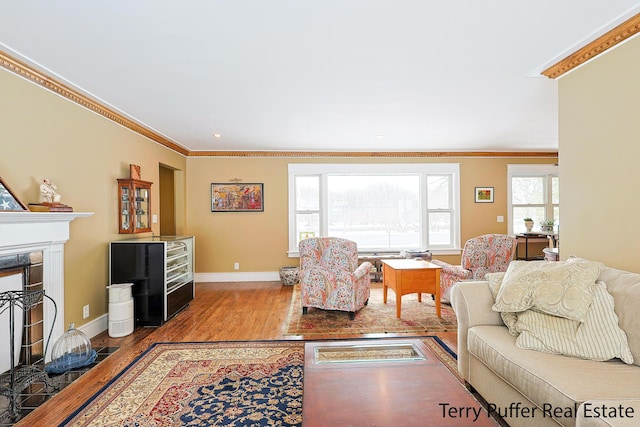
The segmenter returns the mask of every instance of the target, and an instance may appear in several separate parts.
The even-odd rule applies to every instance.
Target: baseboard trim
[[[101,316],[77,328],[77,329],[86,334],[89,338],[93,338],[104,331],[108,329],[108,313]]]
[[[263,281],[280,281],[279,272],[275,271],[276,272],[236,272],[208,273],[195,273],[194,278],[195,282],[240,282]]]

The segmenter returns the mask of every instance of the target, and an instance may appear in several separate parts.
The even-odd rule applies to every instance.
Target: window
[[[402,250],[428,249],[432,251],[459,249],[459,164],[415,164],[289,164],[289,253],[297,256],[299,241],[307,237],[320,236],[343,237],[357,242],[360,252],[398,252]]]
[[[521,233],[525,232],[524,218],[531,218],[535,222],[533,231],[539,231],[541,222],[548,219],[554,219],[556,228],[559,224],[559,181],[557,165],[508,165],[509,187],[509,233]]]

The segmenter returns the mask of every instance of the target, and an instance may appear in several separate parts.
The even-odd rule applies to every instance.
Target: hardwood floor
[[[20,426],[46,426],[57,425],[73,412],[154,342],[260,340],[304,339],[304,337],[283,336],[282,331],[289,309],[293,287],[284,286],[279,282],[243,282],[241,283],[198,283],[196,289],[196,298],[187,308],[165,324],[156,328],[137,328],[132,335],[120,338],[111,338],[106,331],[91,339],[93,346],[118,346],[119,350],[64,389],[57,395],[15,425]],[[313,339],[357,338],[394,337],[403,335],[383,334],[370,334],[317,337]],[[450,348],[456,351],[456,332],[436,333]]]

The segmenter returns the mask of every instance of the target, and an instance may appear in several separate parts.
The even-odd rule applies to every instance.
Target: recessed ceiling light
[[[384,139],[385,137],[385,135],[383,134],[379,134],[374,137],[377,139]]]
[[[214,133],[213,136],[215,138],[222,138],[222,134],[218,133]]]

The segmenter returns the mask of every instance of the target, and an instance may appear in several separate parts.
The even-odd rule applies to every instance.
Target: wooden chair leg
[[[349,312],[349,316],[350,320],[354,320],[355,318],[355,312]]]
[[[305,315],[307,314],[307,311],[308,307],[302,307],[302,314]]]

